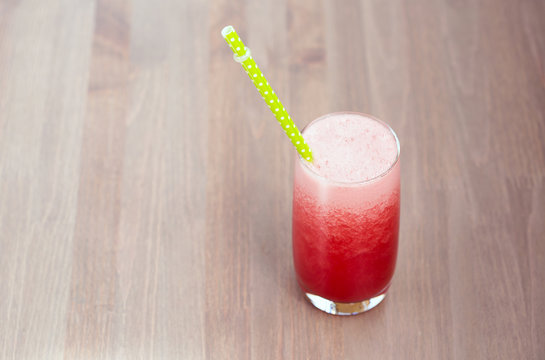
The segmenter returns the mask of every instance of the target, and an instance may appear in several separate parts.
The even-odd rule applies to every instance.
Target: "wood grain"
[[[545,148],[545,3],[537,0],[429,1],[377,0],[313,1],[139,0],[18,0],[0,2],[0,359],[362,359],[545,359],[545,352]],[[297,124],[301,127],[322,114],[342,110],[365,111],[385,120],[397,131],[402,145],[402,214],[399,257],[394,282],[384,303],[366,314],[348,318],[332,317],[307,304],[296,284],[291,257],[291,182],[294,151],[222,39],[219,30],[228,23],[234,25]]]

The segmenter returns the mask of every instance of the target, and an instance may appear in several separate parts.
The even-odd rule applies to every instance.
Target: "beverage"
[[[323,311],[335,314],[353,314],[368,310],[382,301],[390,284],[394,271],[397,254],[400,206],[400,179],[399,144],[395,133],[385,124],[367,115],[355,113],[333,113],[315,120],[303,130],[303,134],[314,155],[314,163],[308,163],[298,155],[295,164],[293,202],[293,248],[294,262],[298,283],[312,303]]]

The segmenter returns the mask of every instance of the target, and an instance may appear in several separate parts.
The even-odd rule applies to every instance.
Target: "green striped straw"
[[[234,59],[241,64],[270,109],[295,147],[302,158],[310,162],[313,160],[312,151],[306,143],[302,135],[296,126],[264,76],[255,62],[252,57],[250,50],[245,46],[232,26],[227,26],[220,31],[234,53]]]

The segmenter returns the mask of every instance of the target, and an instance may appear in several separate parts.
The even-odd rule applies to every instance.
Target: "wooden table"
[[[1,1],[0,6],[0,359],[487,359],[545,359],[545,2],[536,0],[430,1],[418,0],[304,1],[96,0]],[[402,213],[400,245],[396,276],[386,301],[371,312],[350,318],[329,316],[307,304],[296,284],[291,257],[291,187],[294,150],[221,37],[220,29],[227,24],[234,25],[300,128],[321,114],[342,110],[364,111],[380,117],[396,128],[402,143]]]

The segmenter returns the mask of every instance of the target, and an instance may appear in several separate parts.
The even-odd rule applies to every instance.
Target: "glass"
[[[352,315],[367,311],[379,304],[383,300],[390,285],[394,272],[397,255],[400,211],[400,176],[399,143],[397,136],[387,124],[366,114],[344,112],[325,115],[313,121],[303,130],[303,134],[318,122],[327,121],[337,115],[350,114],[357,115],[377,122],[387,128],[397,146],[397,156],[389,168],[378,176],[369,180],[352,182],[342,182],[331,180],[319,174],[298,154],[295,163],[293,194],[292,242],[295,270],[298,283],[308,299],[317,308],[331,314],[342,315]]]

